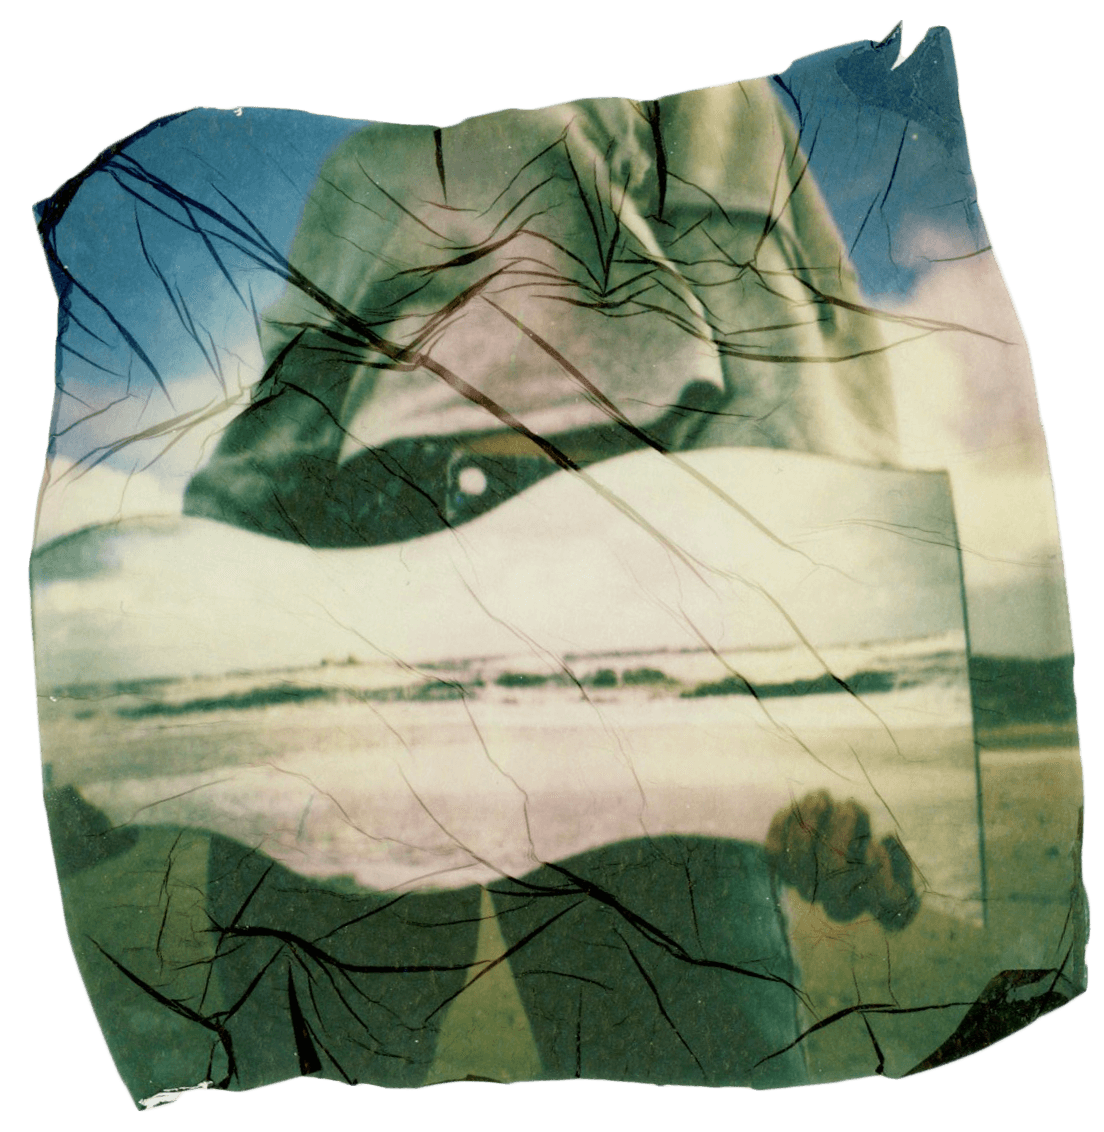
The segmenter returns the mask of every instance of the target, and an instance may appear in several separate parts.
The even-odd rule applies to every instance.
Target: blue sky
[[[896,31],[878,46],[866,42],[833,49],[798,61],[776,78],[780,98],[799,130],[801,141],[867,294],[874,299],[898,299],[912,290],[932,264],[908,250],[907,237],[919,227],[938,231],[954,255],[966,256],[988,246],[978,208],[957,91],[957,78],[947,30],[937,27],[898,68],[900,36]]]
[[[283,288],[277,262],[288,252],[307,198],[326,156],[363,121],[247,107],[239,111],[196,110],[156,122],[108,152],[89,174],[58,191],[53,202],[72,198],[49,235],[60,261],[87,292],[69,287],[63,313],[49,489],[39,515],[38,544],[83,526],[129,515],[179,513],[187,483],[209,457],[224,427],[249,403],[251,386],[263,372],[256,322]],[[903,307],[998,330],[998,339],[1019,338],[1013,313],[992,262],[977,206],[959,105],[954,64],[946,31],[937,29],[897,68],[898,38],[854,43],[800,59],[774,78],[775,92],[799,131],[812,170],[871,302],[897,311]],[[963,544],[977,551],[966,558],[967,584],[993,609],[994,641],[980,633],[979,642],[1012,651],[1038,648],[1065,615],[1049,485],[1026,352],[976,354],[987,339],[962,334],[929,338],[930,352],[894,351],[899,418],[923,426],[905,456],[906,466],[951,469]],[[1008,595],[1026,587],[1037,597],[1014,645],[1001,641]],[[1001,452],[1026,453],[1016,469],[1001,462]],[[1035,563],[1022,578],[1009,560]],[[193,218],[205,219],[206,240],[194,230]],[[1035,519],[1007,526],[1009,512]]]
[[[113,324],[89,297],[70,289],[67,300],[73,319],[63,324],[58,365],[64,394],[58,404],[56,453],[81,458],[109,437],[140,431],[154,420],[212,403],[243,372],[256,365],[254,320],[279,294],[280,278],[215,240],[209,245],[186,228],[190,216],[142,183],[142,171],[149,171],[181,194],[239,223],[238,208],[281,255],[287,253],[307,194],[326,155],[361,122],[249,107],[239,112],[196,110],[151,126],[122,146],[122,154],[85,178],[53,232],[59,259],[118,320]],[[938,30],[897,70],[891,70],[900,42],[894,35],[877,47],[865,41],[801,59],[776,78],[776,92],[798,126],[813,171],[859,272],[863,288],[874,300],[897,301],[912,289],[930,265],[907,247],[907,235],[919,226],[939,231],[955,255],[968,255],[986,244],[974,197],[948,39]],[[79,426],[74,423],[127,393],[132,412],[113,411]],[[111,466],[134,470],[134,451],[129,448],[105,457]],[[168,288],[197,326],[200,345],[186,330]],[[209,398],[183,388],[186,381],[206,374]],[[132,349],[122,329],[141,345],[141,355]],[[171,387],[169,404],[158,380]]]

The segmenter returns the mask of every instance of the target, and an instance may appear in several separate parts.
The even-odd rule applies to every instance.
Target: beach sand
[[[1004,970],[1059,968],[1071,947],[1073,955],[1065,970],[1077,986],[1083,986],[1084,971],[1080,961],[1088,922],[1077,919],[1080,886],[1078,829],[1082,800],[1080,764],[1076,747],[1028,750],[989,750],[982,759],[989,900],[986,924],[957,917],[935,907],[922,907],[915,921],[899,934],[887,934],[871,922],[837,925],[791,893],[788,900],[792,942],[802,971],[802,984],[816,1009],[806,1017],[806,1025],[857,1003],[884,1003],[914,1006],[932,1003],[974,1003],[990,980]],[[873,1072],[879,1061],[874,1038],[884,1055],[886,1075],[906,1074],[951,1036],[968,1009],[965,1005],[920,1013],[866,1015],[875,1039],[858,1013],[807,1038],[807,1059],[814,1081],[828,1081],[854,1076],[860,1065]]]
[[[992,978],[1005,970],[1060,967],[1072,946],[1065,972],[1077,988],[1085,981],[1079,963],[1086,923],[1075,915],[1081,775],[1076,746],[1023,747],[1020,734],[982,753],[988,900],[985,923],[977,899],[976,826],[959,824],[972,750],[960,728],[900,732],[911,765],[895,785],[901,798],[924,783],[912,813],[899,814],[903,825],[928,831],[917,860],[956,882],[957,890],[929,895],[912,925],[893,935],[871,921],[837,924],[790,892],[784,898],[792,944],[808,1005],[801,1023],[807,1028],[855,1005],[878,1006],[876,1013],[853,1012],[803,1040],[811,1081],[830,1081],[878,1071],[897,1076],[910,1071],[946,1041]],[[318,779],[347,774],[348,754],[324,758],[315,746],[316,776],[308,788],[296,779],[289,752],[303,750],[324,718],[328,735],[353,750],[363,746],[366,708],[327,707],[323,713],[289,706],[154,723],[134,720],[105,727],[110,709],[48,702],[43,713],[43,746],[56,786],[75,785],[117,825],[132,823],[138,841],[117,855],[63,879],[67,914],[79,962],[127,1085],[144,1096],[181,1084],[180,1067],[203,1058],[212,1034],[159,1008],[131,986],[87,939],[92,934],[115,959],[147,965],[150,980],[178,968],[174,991],[197,1005],[212,993],[202,982],[211,945],[203,915],[207,833],[189,808],[196,781],[219,782],[285,762],[276,778],[317,795]],[[427,1082],[471,1076],[507,1081],[539,1075],[539,1059],[506,962],[450,1005]],[[686,815],[686,794],[647,773],[652,756],[658,769],[666,742],[635,744],[638,772],[649,790],[651,825],[703,826],[699,832],[725,837],[726,790],[696,792],[698,813]],[[878,772],[874,734],[839,731],[831,743],[869,758],[873,778],[893,787],[894,776]],[[285,864],[305,826],[302,797],[275,819]],[[334,849],[332,885],[352,892],[347,846]],[[398,705],[421,720],[452,718],[457,704]],[[138,1045],[112,1031],[122,1010],[149,1040]],[[422,768],[428,778],[448,778],[447,742]],[[478,941],[484,959],[502,945],[491,924]],[[571,822],[553,806],[545,810],[555,840]],[[728,709],[719,701],[690,704],[700,720]],[[939,798],[941,782],[955,783],[942,827]],[[173,771],[181,775],[182,797],[164,802]],[[371,791],[372,766],[363,766],[359,793]],[[949,864],[964,844],[966,861],[957,873]],[[591,830],[600,843],[616,828]],[[628,810],[628,834],[641,835]],[[680,774],[689,770],[685,744]],[[820,784],[807,776],[801,790]],[[518,804],[511,794],[503,812]]]
[[[993,750],[983,757],[989,897],[986,922],[923,905],[915,921],[900,933],[887,933],[870,919],[842,925],[828,920],[819,908],[788,892],[786,902],[792,945],[810,1006],[802,1014],[805,1028],[857,1004],[882,1004],[908,1012],[852,1013],[803,1040],[810,1082],[828,1082],[880,1071],[895,1077],[913,1070],[948,1039],[993,977],[1007,970],[1057,968],[1073,952],[1064,969],[1075,986],[1084,987],[1085,973],[1080,958],[1087,926],[1080,897],[1078,823],[1082,799],[1078,749]],[[511,1065],[531,1059],[526,1030],[512,1009],[516,994],[505,984],[495,991],[485,987],[481,1000],[455,1004],[450,1030],[468,1035],[469,1045],[459,1052],[453,1044],[435,1064],[432,1081],[473,1075],[512,1080]]]

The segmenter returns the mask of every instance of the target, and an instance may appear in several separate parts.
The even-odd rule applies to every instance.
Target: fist
[[[889,835],[879,842],[873,841],[868,811],[852,800],[836,804],[824,790],[811,793],[773,817],[765,845],[768,860],[782,881],[794,887],[804,899],[820,904],[831,919],[846,923],[864,914],[873,915],[886,930],[900,930],[914,918],[921,902],[913,881],[913,866],[898,838]]]

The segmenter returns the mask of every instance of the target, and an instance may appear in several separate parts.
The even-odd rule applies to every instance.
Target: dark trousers
[[[779,1086],[805,1080],[801,1049],[787,1050],[798,1034],[796,978],[774,882],[758,845],[706,838],[669,836],[613,844],[488,886],[504,945],[501,962],[508,963],[535,1042],[544,1079],[582,1077],[684,1084]],[[303,1073],[396,1086],[420,1085],[432,1071],[438,1033],[449,1010],[460,1008],[469,980],[482,976],[488,960],[472,965],[481,916],[482,888],[396,895],[307,880],[234,842],[216,837],[211,840],[207,903],[218,947],[213,966],[235,1073],[230,1087],[247,1087]]]

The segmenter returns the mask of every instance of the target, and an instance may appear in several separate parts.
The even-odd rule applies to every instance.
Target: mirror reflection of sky
[[[47,242],[78,285],[54,273],[63,290],[58,362],[59,384],[51,451],[62,463],[157,475],[175,495],[209,450],[197,440],[241,410],[261,369],[255,325],[284,285],[270,264],[287,255],[306,199],[324,160],[343,139],[366,123],[277,110],[245,109],[238,111],[196,110],[156,123],[112,149],[40,208]],[[986,246],[969,168],[948,35],[938,28],[895,70],[900,41],[896,33],[880,45],[863,42],[801,59],[775,79],[776,92],[797,126],[811,167],[871,301],[899,304],[931,270],[937,256],[924,257],[925,246],[948,258],[967,256]],[[270,250],[252,259],[213,234],[213,214]],[[178,427],[183,419],[196,425],[193,436]]]

